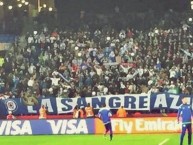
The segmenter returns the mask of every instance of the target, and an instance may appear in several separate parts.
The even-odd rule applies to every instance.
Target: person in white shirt
[[[29,43],[27,44],[30,44],[34,42],[34,38],[30,35],[28,38],[27,42]]]
[[[61,49],[59,50],[65,50],[66,49],[66,45],[63,40],[60,44],[59,48]]]
[[[27,85],[28,83],[28,87],[33,87],[34,83],[34,78],[32,76],[28,81]]]
[[[139,69],[138,67],[138,72],[139,76],[142,76],[144,72],[144,70],[141,65]]]
[[[169,71],[170,75],[170,79],[173,78],[177,77],[176,76],[176,72],[175,67],[172,67]]]
[[[120,66],[123,71],[123,72],[127,74],[129,70],[130,69],[132,68],[127,65],[125,65],[121,64]]]
[[[59,84],[60,78],[52,77],[54,78],[50,78],[52,82],[53,87],[54,86],[58,86]]]
[[[34,63],[31,63],[28,69],[29,74],[33,74],[35,72],[36,68],[33,64]]]
[[[52,86],[58,86],[59,84],[60,78],[57,78],[56,75],[58,75],[58,72],[54,72],[52,73],[53,77],[50,78],[52,82]]]
[[[101,76],[100,75],[104,72],[103,71],[99,65],[95,65],[94,67],[97,73],[97,75]]]
[[[125,39],[126,38],[126,34],[125,30],[121,30],[119,34],[119,38],[121,39]]]

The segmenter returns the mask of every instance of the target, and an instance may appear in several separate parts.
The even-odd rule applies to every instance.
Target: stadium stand
[[[0,80],[1,84],[0,90],[1,94],[0,99],[25,97],[27,104],[29,99],[37,98],[41,96],[46,98],[50,96],[57,97],[67,97],[71,98],[78,97],[90,97],[98,95],[123,94],[128,93],[136,94],[166,92],[177,94],[181,93],[186,94],[192,94],[192,73],[193,69],[192,62],[192,50],[193,44],[192,37],[192,23],[187,21],[189,15],[186,13],[176,12],[172,10],[167,11],[160,15],[153,11],[143,13],[122,14],[117,8],[113,15],[105,14],[100,15],[96,14],[84,14],[83,11],[78,19],[70,19],[67,25],[62,28],[58,28],[48,27],[52,24],[48,23],[43,25],[39,22],[44,14],[40,15],[37,22],[40,27],[19,37],[14,43],[13,47],[6,51],[4,58],[4,62],[0,70],[1,72]],[[10,42],[14,37],[6,35],[0,37],[0,42]],[[27,95],[32,94],[30,98]]]

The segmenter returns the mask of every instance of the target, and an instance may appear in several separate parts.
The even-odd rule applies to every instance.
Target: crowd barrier
[[[49,135],[56,134],[103,134],[104,132],[104,128],[103,124],[100,119],[96,118],[93,118],[89,119],[61,119],[39,120],[1,120],[0,123],[0,135],[38,135],[51,134]],[[175,133],[179,132],[181,127],[177,122],[176,117],[149,117],[145,118],[112,118],[112,128],[114,133],[117,134],[133,134],[154,133]]]

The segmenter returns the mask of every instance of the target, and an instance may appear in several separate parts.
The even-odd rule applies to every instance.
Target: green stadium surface
[[[178,145],[179,143],[179,138],[180,134],[179,134],[173,133],[175,134],[136,134],[118,135],[114,135],[113,141],[109,141],[109,138],[102,135],[44,135],[38,136],[40,135],[32,136],[0,136],[0,144],[3,145]],[[187,135],[185,136],[184,145],[188,144],[187,143]]]

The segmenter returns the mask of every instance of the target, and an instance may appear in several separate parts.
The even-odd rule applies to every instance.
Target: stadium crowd
[[[130,93],[134,94],[164,92],[192,94],[192,76],[193,66],[192,57],[193,59],[192,50],[193,45],[192,36],[192,28],[191,24],[187,24],[187,18],[184,14],[180,14],[172,11],[167,12],[162,18],[157,18],[157,15],[153,16],[148,13],[145,15],[138,14],[136,18],[139,24],[146,25],[145,19],[151,19],[155,21],[149,21],[151,27],[147,29],[139,29],[132,27],[128,24],[131,20],[127,23],[128,14],[121,18],[117,9],[116,17],[120,17],[120,21],[125,25],[115,25],[112,16],[109,20],[104,16],[90,22],[83,12],[80,18],[80,27],[67,27],[62,29],[56,28],[52,30],[45,25],[41,30],[30,32],[23,36],[19,37],[12,48],[6,52],[4,59],[4,63],[0,70],[0,90],[2,94],[1,99],[12,97],[23,97],[27,104],[33,103],[33,98],[41,96],[46,97],[50,96],[57,97],[67,97],[71,98],[78,97],[90,97],[100,95],[121,94]]]

